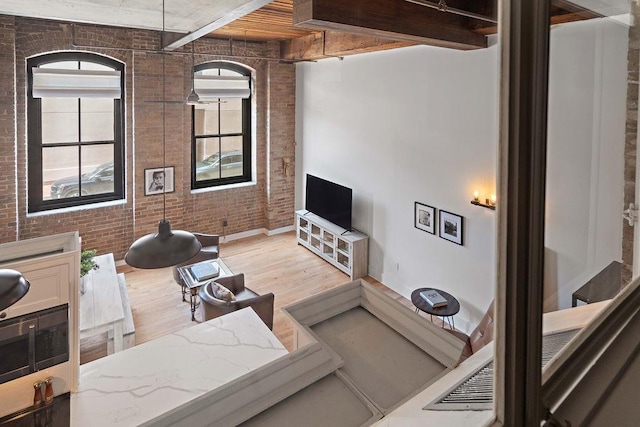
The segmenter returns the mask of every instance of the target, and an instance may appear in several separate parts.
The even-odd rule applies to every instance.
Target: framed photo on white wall
[[[436,208],[417,202],[415,202],[414,220],[414,224],[415,228],[425,231],[431,234],[435,234],[436,214]]]
[[[440,210],[439,236],[444,239],[448,240],[459,245],[463,245],[463,225],[464,217],[446,211]]]

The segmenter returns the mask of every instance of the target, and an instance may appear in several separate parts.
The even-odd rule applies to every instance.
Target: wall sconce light
[[[479,197],[479,193],[476,189],[473,194],[473,199],[471,200],[471,204],[478,206],[484,207],[493,210],[497,209],[496,208],[496,196],[495,194],[491,194],[490,198],[486,198],[484,203],[480,201]]]

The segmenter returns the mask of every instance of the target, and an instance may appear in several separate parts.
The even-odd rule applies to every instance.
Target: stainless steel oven
[[[58,306],[0,322],[0,384],[69,360],[68,319],[68,304]]]

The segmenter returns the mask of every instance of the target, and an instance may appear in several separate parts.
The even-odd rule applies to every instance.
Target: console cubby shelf
[[[350,276],[352,281],[367,275],[368,265],[368,236],[356,231],[346,231],[342,228],[320,217],[305,210],[298,210],[296,214],[296,226],[297,242]]]

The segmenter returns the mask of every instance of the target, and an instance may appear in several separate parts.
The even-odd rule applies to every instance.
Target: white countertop
[[[135,426],[171,412],[180,406],[244,374],[284,355],[288,352],[251,308],[246,308],[88,363],[80,366],[80,383],[76,393],[71,395],[71,426]]]

